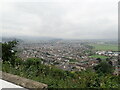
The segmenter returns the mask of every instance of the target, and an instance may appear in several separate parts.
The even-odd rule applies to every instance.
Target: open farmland
[[[104,59],[109,58],[107,56],[97,55],[91,55],[93,56],[88,56],[94,58],[99,58]]]
[[[89,44],[94,47],[95,50],[107,50],[118,51],[118,45],[110,44]]]

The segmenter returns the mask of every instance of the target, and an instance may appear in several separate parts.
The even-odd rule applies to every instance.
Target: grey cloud
[[[99,0],[97,1],[93,0],[88,2],[88,0],[83,1],[81,0],[79,2],[71,0],[67,2],[49,2],[46,0],[46,2],[24,2],[10,3],[4,4],[7,6],[3,6],[7,9],[5,9],[1,12],[2,14],[2,21],[3,27],[2,27],[4,31],[2,33],[3,35],[8,34],[12,36],[16,35],[20,35],[22,34],[28,36],[26,35],[39,36],[43,36],[65,38],[87,39],[89,38],[92,39],[92,38],[99,39],[106,39],[117,38],[117,12],[117,2],[113,0],[105,0],[103,1]],[[114,34],[114,35],[111,34],[115,33]],[[50,0],[52,1],[54,0]]]

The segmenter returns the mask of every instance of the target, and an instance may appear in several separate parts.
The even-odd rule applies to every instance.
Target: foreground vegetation
[[[2,70],[5,72],[17,75],[40,82],[47,84],[49,88],[118,88],[119,86],[120,81],[120,77],[116,76],[114,76],[108,73],[104,74],[105,73],[94,72],[91,70],[83,71],[79,72],[75,72],[65,71],[57,68],[53,66],[48,66],[41,64],[41,59],[33,58],[29,59],[25,61],[21,61],[19,58],[15,60],[15,67],[14,67],[8,62],[4,62],[2,66]],[[96,69],[98,68],[97,66]]]
[[[12,51],[13,49],[15,47],[16,43],[15,41],[12,42],[6,43],[2,45],[2,50],[7,50],[2,52],[4,52],[4,54],[2,56],[3,62],[2,67],[2,71],[13,74],[30,79],[47,84],[49,88],[120,88],[120,77],[118,76],[114,76],[111,74],[113,70],[112,66],[106,62],[102,62],[94,68],[95,71],[89,69],[89,70],[79,72],[77,71],[66,71],[59,69],[58,68],[54,66],[50,66],[42,64],[41,65],[42,59],[36,58],[28,58],[28,59],[24,61],[20,58],[17,57],[15,53],[17,52],[15,52]],[[13,52],[7,52],[7,51],[11,51]],[[9,55],[6,54],[10,53],[9,54]]]

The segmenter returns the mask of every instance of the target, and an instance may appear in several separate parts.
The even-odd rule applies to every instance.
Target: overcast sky
[[[3,0],[0,4],[0,13],[1,17],[0,24],[1,31],[0,32],[4,36],[32,36],[49,37],[53,37],[71,39],[116,39],[118,36],[118,1],[120,0]]]

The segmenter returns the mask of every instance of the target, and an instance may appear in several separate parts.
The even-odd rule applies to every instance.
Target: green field
[[[91,55],[93,56],[88,56],[94,58],[99,58],[104,59],[109,58],[107,56],[97,55]]]
[[[110,44],[106,45],[108,44],[89,44],[94,47],[95,50],[107,50],[118,51],[118,45],[114,45]]]

